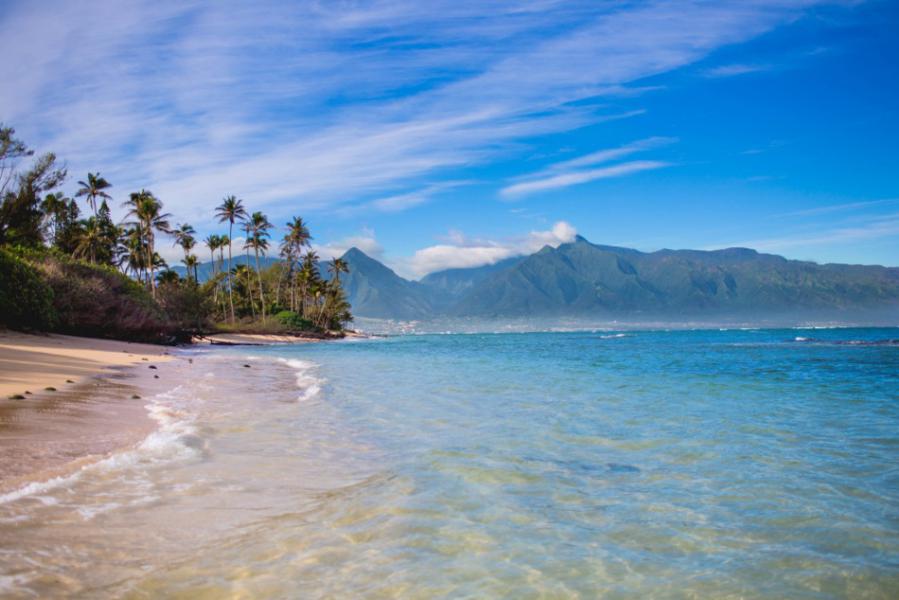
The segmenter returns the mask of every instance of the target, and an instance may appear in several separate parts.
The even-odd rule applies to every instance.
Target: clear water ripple
[[[163,404],[184,412],[203,451],[165,464],[129,465],[102,475],[85,474],[70,486],[3,507],[12,519],[0,532],[11,553],[0,555],[2,574],[14,589],[56,595],[347,597],[660,598],[703,597],[780,598],[896,598],[899,594],[899,352],[896,329],[840,329],[798,333],[793,330],[630,332],[407,336],[356,342],[255,349],[252,370],[232,368],[247,359],[242,349],[228,349],[195,359],[194,367],[209,372]],[[99,510],[86,522],[75,510]],[[115,562],[133,555],[133,569]]]

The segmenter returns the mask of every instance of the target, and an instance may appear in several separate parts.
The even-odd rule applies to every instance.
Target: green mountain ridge
[[[523,317],[583,317],[689,319],[745,318],[796,315],[831,316],[848,320],[872,312],[899,323],[899,268],[860,265],[822,264],[794,260],[741,247],[710,251],[666,249],[648,253],[628,248],[594,244],[579,236],[574,241],[555,248],[547,246],[532,255],[515,257],[480,267],[450,269],[432,273],[417,281],[409,281],[355,247],[343,254],[351,272],[341,278],[356,316],[400,320],[425,320],[440,317],[512,318]],[[205,279],[212,270],[209,262],[200,265],[200,280]],[[259,259],[265,267],[278,262],[276,258]],[[326,263],[319,264],[323,276],[328,277]]]
[[[716,251],[668,250],[646,253],[631,249],[596,245],[579,236],[575,241],[555,248],[546,247],[513,267],[483,281],[458,300],[452,309],[453,316],[510,316],[609,315],[698,316],[787,314],[794,311],[817,312],[899,308],[899,269],[876,266],[820,264],[792,260],[743,248],[730,248]]]

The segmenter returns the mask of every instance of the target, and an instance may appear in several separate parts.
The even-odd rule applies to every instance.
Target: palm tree
[[[180,279],[176,271],[168,269],[162,271],[156,276],[157,284],[177,284]]]
[[[223,254],[225,246],[229,246],[231,242],[229,236],[221,235],[219,238],[219,247],[218,245],[219,253],[219,272],[221,272],[224,267],[224,258]]]
[[[67,208],[68,199],[62,194],[51,193],[46,195],[40,207],[45,219],[45,226],[47,231],[52,233],[48,237],[53,240],[55,245],[60,228],[60,222]]]
[[[175,239],[175,245],[180,245],[184,251],[185,261],[190,252],[196,244],[195,236],[196,232],[192,226],[186,223],[179,225],[171,232]],[[188,280],[190,277],[190,269],[188,269]]]
[[[264,323],[266,318],[266,312],[264,294],[259,258],[260,251],[264,254],[268,247],[269,230],[272,226],[265,215],[261,212],[254,212],[251,216],[247,224],[247,228],[248,238],[246,244],[254,249],[257,276],[259,287],[259,292],[262,309],[262,318]]]
[[[152,193],[146,190],[142,190],[131,194],[125,206],[130,208],[128,214],[136,220],[132,223],[139,231],[143,239],[147,258],[146,266],[150,269],[148,279],[154,298],[156,290],[155,271],[159,259],[154,250],[155,240],[155,232],[167,233],[171,230],[168,219],[171,215],[161,212],[162,204]]]
[[[294,217],[287,225],[288,231],[283,240],[282,254],[287,258],[288,266],[288,275],[291,286],[291,309],[296,311],[296,282],[293,276],[294,261],[301,255],[304,247],[309,245],[310,240],[312,239],[308,227],[301,217]]]
[[[186,268],[188,277],[187,278],[189,283],[191,270],[193,270],[194,276],[194,282],[197,283],[198,281],[198,275],[197,271],[199,262],[197,256],[193,254],[186,254],[184,259],[182,261]]]
[[[237,199],[236,196],[231,195],[224,198],[221,205],[216,210],[216,215],[220,222],[229,221],[228,247],[229,251],[228,269],[229,291],[229,298],[231,313],[231,321],[234,322],[235,318],[232,287],[233,287],[232,262],[232,250],[233,226],[236,221],[242,221],[246,219],[247,214],[241,200]]]
[[[78,237],[74,254],[75,258],[88,258],[91,264],[96,263],[96,256],[98,252],[102,247],[105,238],[103,230],[97,218],[91,217],[85,222]]]
[[[219,248],[221,238],[216,234],[210,234],[204,241],[204,243],[210,251],[211,259],[212,275],[214,279],[216,275],[215,251]]]
[[[143,241],[143,236],[139,226],[134,226],[124,230],[120,242],[120,247],[118,251],[124,266],[123,271],[127,274],[129,270],[133,272],[134,276],[139,280],[145,280],[143,273],[146,262],[146,254]]]
[[[314,250],[310,250],[305,254],[299,274],[299,282],[301,286],[300,299],[300,314],[306,317],[306,303],[308,295],[308,291],[313,289],[318,284],[320,276],[318,270],[318,264],[319,258],[317,254]]]
[[[95,215],[97,215],[97,198],[111,199],[110,195],[103,190],[110,188],[111,184],[97,173],[88,173],[87,181],[78,181],[80,188],[76,193],[76,197],[85,196]]]
[[[215,257],[215,251],[220,247],[221,241],[221,236],[214,234],[210,234],[204,241],[205,245],[209,248],[211,257],[212,280],[215,280],[217,276],[217,271]],[[213,299],[216,306],[218,305],[217,301],[218,281],[213,289],[214,299]]]
[[[336,258],[335,256],[332,260],[328,270],[332,275],[338,287],[340,283],[339,277],[341,272],[344,273],[349,273],[349,268],[347,262],[341,258]]]
[[[288,229],[288,233],[285,239],[289,240],[296,250],[298,254],[304,246],[308,245],[312,238],[306,224],[301,217],[294,217],[287,225]]]
[[[252,224],[248,222],[243,223],[244,238],[245,242],[243,247],[245,250],[245,263],[248,273],[250,270],[250,255],[249,251],[251,247],[249,243],[252,235]],[[250,298],[251,313],[254,320],[255,320],[255,304],[252,298],[252,278],[248,276],[247,283],[248,294]]]

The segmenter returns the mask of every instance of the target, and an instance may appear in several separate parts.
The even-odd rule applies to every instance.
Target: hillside
[[[877,310],[899,306],[899,269],[874,266],[819,264],[791,260],[742,248],[733,248],[715,251],[669,250],[647,253],[625,248],[596,245],[579,236],[576,241],[554,249],[547,247],[511,268],[484,280],[461,298],[451,309],[454,315],[504,316],[559,315],[602,315],[703,316],[740,315],[746,317],[804,312],[813,313],[846,313],[853,310]]]
[[[546,247],[531,256],[509,259],[492,265],[468,269],[453,269],[430,274],[419,283],[406,280],[357,249],[350,250],[351,265],[358,265],[348,294],[356,315],[367,317],[414,318],[443,317],[552,317],[569,316],[689,319],[738,317],[747,318],[786,316],[829,316],[850,320],[862,314],[899,315],[899,269],[876,266],[825,264],[797,261],[744,248],[733,248],[714,251],[668,250],[646,253],[631,249],[593,244],[579,236],[574,242],[554,248]]]
[[[349,267],[349,273],[342,278],[346,292],[354,314],[367,317],[401,319],[406,320],[427,318],[435,314],[429,289],[421,284],[403,279],[386,266],[355,248],[352,248],[343,255]]]
[[[665,250],[648,253],[626,248],[594,244],[579,236],[574,242],[554,248],[548,246],[531,256],[509,258],[491,265],[444,270],[427,275],[419,282],[404,279],[386,266],[353,247],[343,256],[351,271],[341,278],[355,316],[416,321],[438,317],[584,317],[685,319],[787,317],[829,317],[851,320],[862,314],[899,315],[899,269],[876,266],[825,264],[797,261],[744,248],[731,248],[717,251]],[[209,262],[200,265],[200,281],[212,270]],[[321,275],[328,277],[327,264],[320,263]],[[265,258],[266,267],[276,262],[276,258]]]

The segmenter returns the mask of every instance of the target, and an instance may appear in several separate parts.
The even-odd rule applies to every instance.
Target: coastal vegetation
[[[38,156],[8,127],[0,125],[0,326],[33,331],[51,331],[130,340],[169,342],[208,332],[229,331],[323,335],[341,331],[353,318],[339,275],[348,271],[346,262],[335,258],[323,274],[318,255],[312,250],[310,229],[302,217],[294,217],[284,228],[277,261],[265,266],[265,256],[273,250],[277,228],[262,211],[249,212],[243,200],[233,195],[225,196],[215,211],[215,219],[228,229],[202,240],[212,264],[212,275],[201,280],[199,273],[201,243],[190,223],[176,222],[153,191],[142,189],[128,194],[121,204],[126,214],[122,222],[114,222],[110,205],[114,201],[113,184],[99,173],[88,173],[71,198],[63,189],[69,174],[53,153]],[[160,254],[160,247],[168,243],[181,248],[183,271],[179,274]],[[237,264],[233,252],[243,251],[246,259]]]

